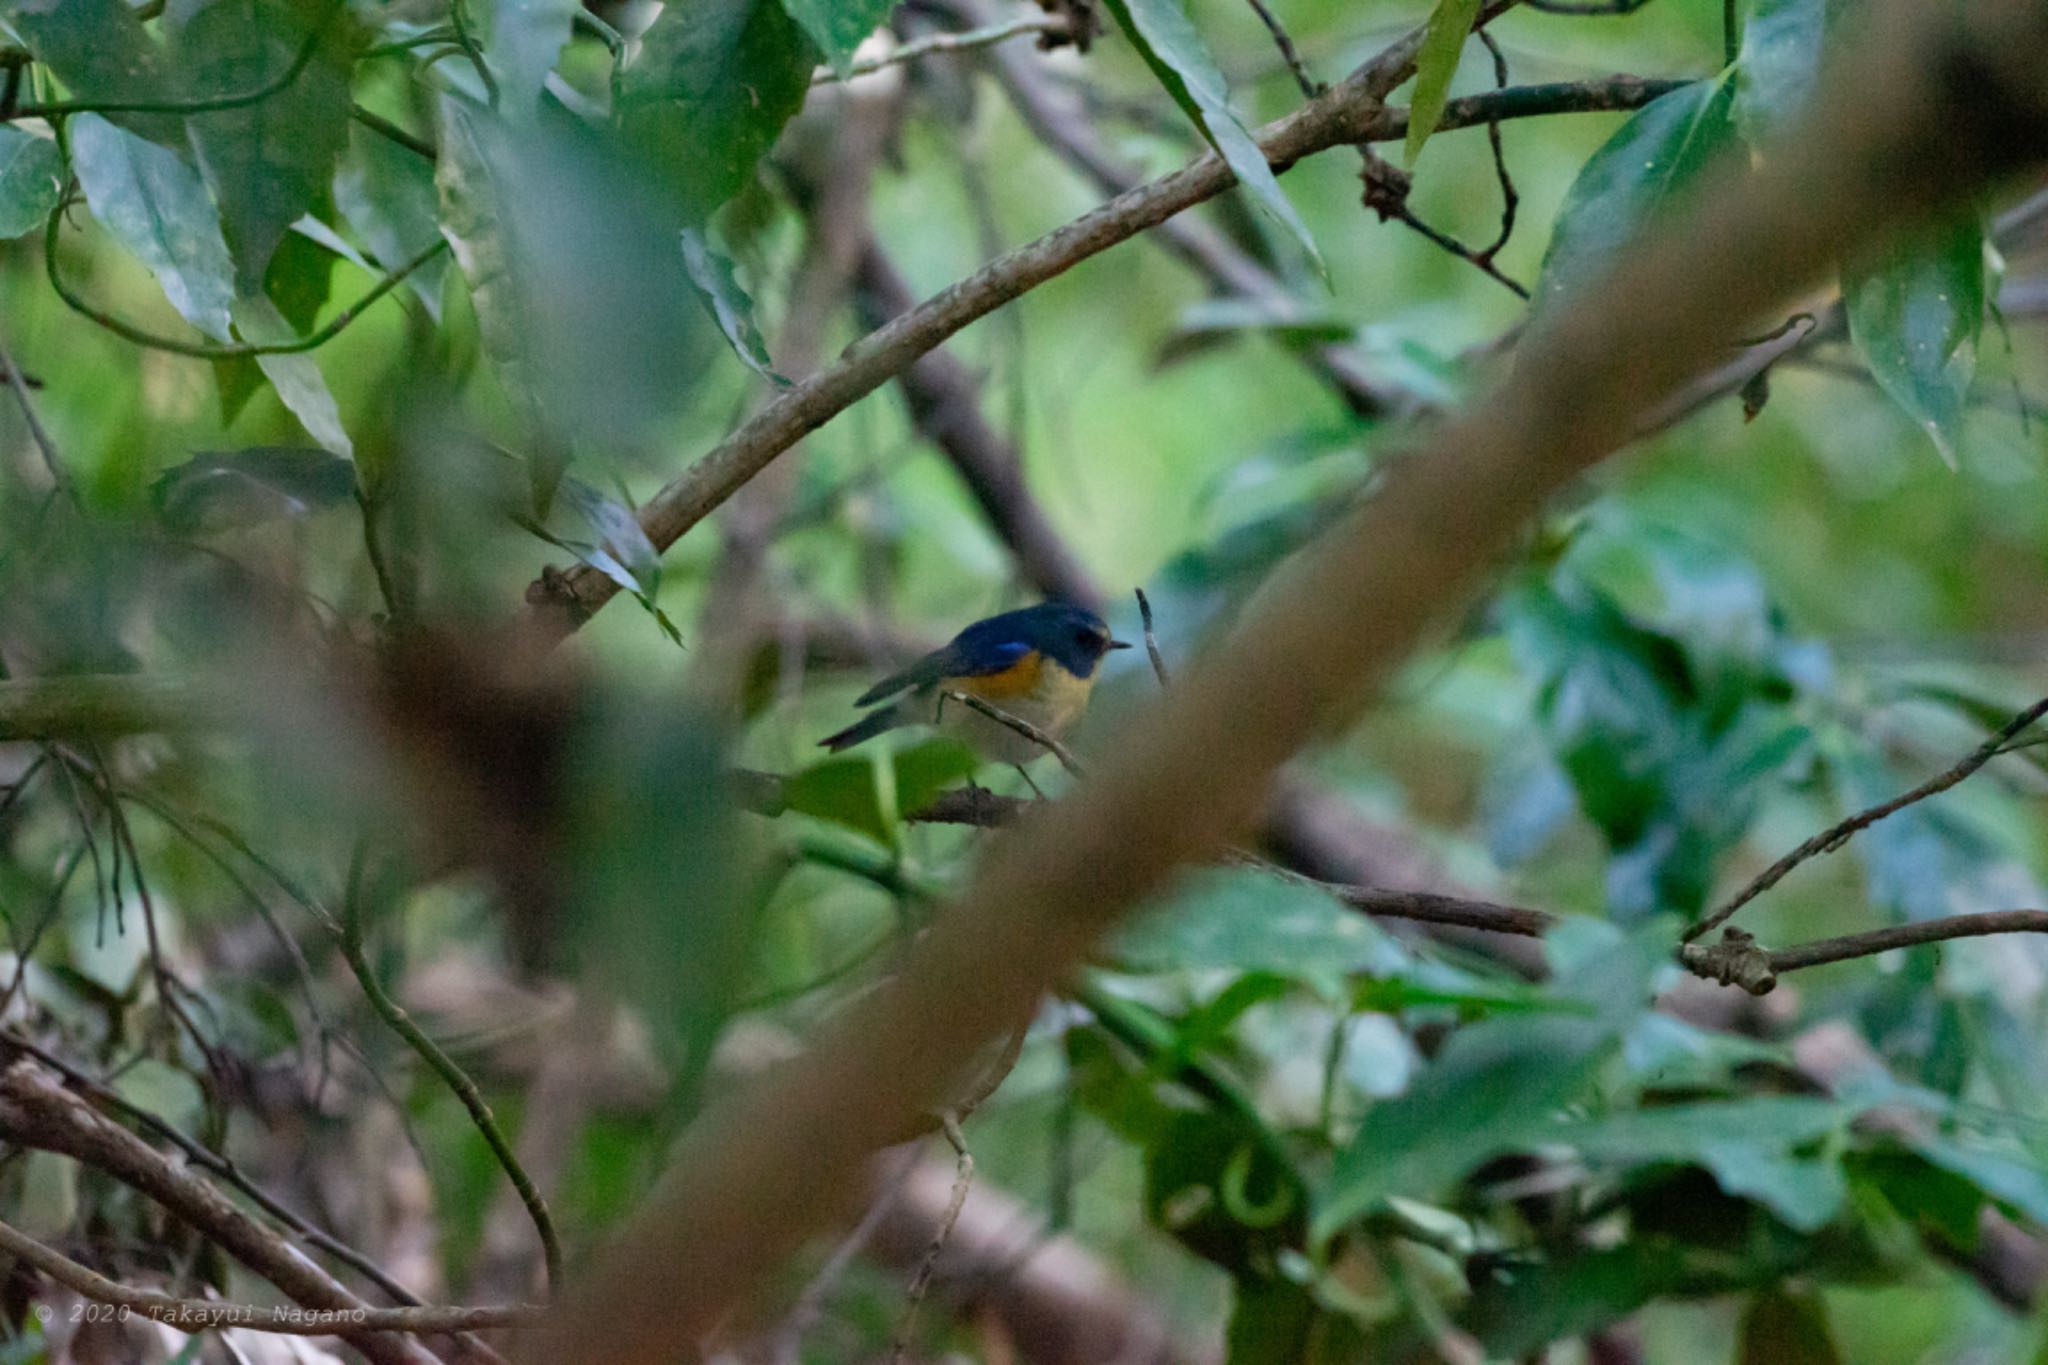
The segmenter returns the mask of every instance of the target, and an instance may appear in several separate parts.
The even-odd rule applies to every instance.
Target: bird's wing
[[[856,705],[869,706],[904,690],[931,686],[948,677],[981,676],[1005,671],[1031,652],[1032,646],[1022,639],[976,636],[975,628],[971,627],[948,645],[925,656],[908,667],[882,680],[856,699]]]

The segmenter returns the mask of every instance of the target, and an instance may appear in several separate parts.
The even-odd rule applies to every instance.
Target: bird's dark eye
[[[1089,630],[1083,629],[1077,631],[1074,638],[1076,643],[1084,648],[1092,648],[1097,646],[1100,642],[1096,633]]]

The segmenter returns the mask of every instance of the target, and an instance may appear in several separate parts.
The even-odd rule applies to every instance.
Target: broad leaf
[[[1833,1100],[1790,1096],[1766,1096],[1715,1103],[1687,1104],[1617,1112],[1558,1127],[1553,1140],[1574,1147],[1593,1164],[1682,1162],[1708,1169],[1727,1194],[1761,1202],[1794,1229],[1811,1233],[1830,1221],[1841,1208],[1847,1187],[1838,1163],[1829,1158],[1800,1155],[1796,1151],[1846,1127],[1856,1110]]]
[[[224,342],[230,338],[230,307],[234,298],[233,267],[212,202],[198,175],[173,153],[93,114],[71,119],[72,162],[94,217],[129,251],[154,272],[177,311],[206,334]]]
[[[566,538],[558,542],[578,554],[583,561],[603,573],[627,591],[651,597],[659,586],[660,568],[659,552],[652,545],[631,509],[580,480],[571,478],[561,481],[561,503],[593,539]]]
[[[235,259],[238,291],[245,295],[259,291],[271,256],[290,225],[308,211],[326,189],[347,137],[350,117],[348,38],[339,21],[326,19],[314,57],[284,89],[254,103],[191,116],[189,133],[201,167],[218,203],[223,231]],[[214,0],[179,31],[174,50],[195,96],[222,96],[263,88],[290,67],[310,32],[298,9],[274,0]]]
[[[681,234],[681,248],[684,265],[704,307],[718,325],[737,356],[753,371],[779,385],[786,386],[791,382],[776,371],[754,319],[752,299],[736,279],[732,263],[712,247],[701,230],[687,227]]]
[[[1725,74],[1719,78],[1690,85],[1663,96],[1638,111],[1590,158],[1576,177],[1556,220],[1538,288],[1538,305],[1551,305],[1610,264],[1617,253],[1718,155],[1735,142],[1730,113],[1735,83]]]
[[[323,224],[307,215],[296,222],[279,243],[264,274],[263,295],[272,301],[295,334],[311,332],[331,295],[337,254],[327,243],[340,240]],[[347,256],[357,255],[350,249]]]
[[[1440,122],[1462,51],[1479,12],[1479,0],[1438,0],[1430,15],[1416,60],[1416,71],[1410,103],[1404,154],[1407,164],[1412,166],[1423,146]]]
[[[19,0],[9,7],[11,20],[38,60],[51,69],[78,98],[128,102],[175,101],[181,94],[160,46],[151,37],[133,7],[121,0]],[[116,123],[157,142],[183,146],[185,134],[183,120],[172,114],[120,112],[108,116]]]
[[[1736,70],[1734,122],[1753,150],[1764,151],[1772,137],[1785,129],[1811,96],[1820,65],[1828,0],[1751,0],[1743,26],[1741,50]]]
[[[380,267],[389,272],[420,254],[440,236],[439,203],[435,180],[435,163],[362,128],[351,126],[348,148],[333,181],[335,205]],[[408,276],[405,284],[437,322],[440,317],[446,258],[435,258]]]
[[[1930,437],[1944,462],[1954,467],[1984,316],[1986,293],[1982,227],[1974,218],[1958,218],[1929,233],[1895,242],[1876,261],[1842,281],[1851,336],[1881,389]]]
[[[183,533],[206,533],[280,519],[301,517],[352,498],[356,484],[352,464],[324,450],[284,447],[257,447],[242,450],[203,452],[162,474],[151,487],[152,497],[165,524]]]
[[[342,425],[338,410],[312,352],[259,354],[255,360],[286,406],[315,441],[335,454],[352,459],[354,446]],[[260,344],[277,344],[294,339],[291,328],[270,298],[259,296],[236,301],[232,311],[236,327],[245,339]]]
[[[545,81],[570,37],[573,19],[581,0],[487,0],[475,9],[481,31],[483,51],[499,88],[499,110],[516,120],[528,117],[537,110]]]
[[[816,51],[776,0],[695,0],[667,7],[642,38],[639,58],[623,73],[618,104],[627,130],[650,150],[654,161],[676,178],[686,212],[698,223],[747,183],[755,167],[807,96]]]
[[[894,752],[884,761],[887,769],[878,772],[876,759],[865,753],[824,759],[788,776],[782,787],[785,809],[841,823],[887,844],[893,840],[895,827],[902,815],[923,809],[942,791],[972,776],[979,763],[974,754],[955,740],[936,738]]]
[[[54,140],[25,132],[12,124],[0,125],[0,238],[16,238],[42,225],[58,203],[61,191],[62,159]]]
[[[1198,870],[1180,880],[1168,900],[1138,917],[1116,936],[1113,952],[1126,968],[1142,971],[1205,969],[1271,972],[1318,985],[1333,995],[1340,994],[1346,978],[1355,973],[1389,976],[1410,965],[1410,956],[1367,917],[1340,904],[1328,892],[1307,883],[1248,868]]]
[[[1320,269],[1323,264],[1308,229],[1281,189],[1266,157],[1230,105],[1228,87],[1205,42],[1178,0],[1105,0],[1109,8],[1159,80],[1212,145],[1265,212],[1296,238]]]
[[[885,20],[896,5],[897,0],[781,0],[784,7],[841,76],[848,74],[857,48]]]

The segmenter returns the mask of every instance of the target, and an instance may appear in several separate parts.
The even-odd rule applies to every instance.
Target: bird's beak
[[[1112,639],[1107,642],[1107,648],[1112,649],[1128,649],[1134,647],[1131,642]]]

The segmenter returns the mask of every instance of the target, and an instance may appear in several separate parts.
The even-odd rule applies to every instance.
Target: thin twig
[[[901,1365],[918,1310],[931,1282],[938,1259],[958,1220],[972,1183],[975,1166],[956,1117],[949,1113],[941,1119],[942,1131],[956,1153],[956,1172],[949,1200],[908,1287],[906,1305],[897,1329],[890,1357],[891,1365]]]
[[[82,99],[16,107],[8,117],[12,120],[31,117],[50,119],[85,113],[151,113],[180,116],[244,108],[270,99],[292,85],[312,60],[329,25],[346,6],[346,0],[332,0],[302,42],[290,64],[278,76],[260,86],[234,94],[179,101]]]
[[[560,1247],[546,1201],[532,1182],[497,1123],[493,1111],[469,1075],[413,1021],[407,1011],[386,992],[367,959],[362,941],[360,891],[360,856],[351,868],[349,892],[344,900],[339,942],[344,957],[374,1010],[442,1080],[465,1108],[526,1208],[542,1247],[550,1292],[560,1285],[562,1272]]]
[[[0,1221],[0,1250],[93,1302],[112,1305],[188,1333],[206,1329],[237,1328],[280,1335],[353,1337],[369,1333],[439,1334],[517,1327],[534,1321],[542,1310],[526,1305],[463,1307],[333,1308],[273,1307],[213,1300],[183,1298],[121,1284],[65,1256],[6,1223]]]
[[[1500,117],[1495,117],[1486,123],[1487,136],[1496,176],[1502,195],[1502,206],[1500,224],[1496,238],[1477,254],[1480,258],[1490,263],[1506,245],[1513,233],[1519,206],[1519,196],[1506,162]],[[1476,33],[1491,55],[1498,91],[1505,91],[1509,85],[1509,67],[1503,50],[1489,29],[1481,28]]]
[[[2048,933],[2048,910],[2009,910],[1964,914],[1825,939],[1770,952],[1771,969],[1780,973],[1872,955],[1898,949],[1963,938],[2015,933]]]
[[[1247,0],[1268,30],[1286,65],[1304,96],[1313,99],[1322,93],[1323,87],[1311,75],[1285,26],[1264,0]]]
[[[2011,717],[1997,732],[1953,766],[1902,794],[1858,812],[1799,844],[1751,881],[1723,905],[1685,930],[1682,941],[1691,942],[1722,924],[1754,898],[1773,887],[1800,864],[1816,856],[1837,850],[1858,832],[1908,806],[1956,786],[1998,755],[2004,746],[2048,712],[2047,696]]]
[[[380,278],[372,287],[318,330],[284,343],[196,343],[152,333],[93,305],[63,280],[58,260],[58,240],[64,212],[61,206],[50,215],[44,236],[45,273],[55,293],[76,312],[126,340],[148,348],[208,360],[306,353],[326,344],[393,289],[448,248],[447,240],[439,238],[411,259]]]
[[[0,368],[4,368],[6,381],[17,399],[30,435],[40,454],[56,490],[75,504],[77,500],[76,490],[56,448],[54,441],[40,419],[26,379],[4,341],[0,341]]]
[[[1064,19],[1047,16],[1028,16],[964,32],[938,33],[902,44],[887,54],[854,62],[844,78],[830,67],[820,67],[812,73],[811,84],[821,85],[855,78],[933,55],[971,51],[1001,43],[1015,37],[1031,34],[1066,34],[1071,30]]]
[[[1170,685],[1169,674],[1155,634],[1153,612],[1144,589],[1141,587],[1134,589],[1141,617],[1143,639],[1153,671],[1162,689]]]
[[[991,703],[965,692],[949,689],[941,692],[939,701],[954,700],[1006,727],[1055,756],[1069,774],[1077,779],[1083,776],[1082,770],[1070,751],[1058,740],[1038,727]]]

